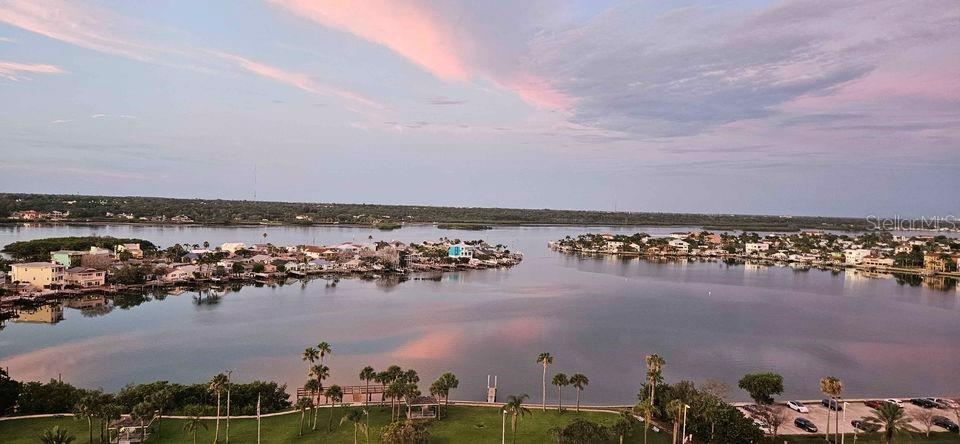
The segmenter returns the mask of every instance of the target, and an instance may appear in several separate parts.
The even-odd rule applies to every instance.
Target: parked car
[[[809,408],[805,406],[802,402],[798,401],[788,401],[786,405],[791,409],[796,411],[800,413],[809,413]]]
[[[812,433],[818,432],[818,429],[814,423],[808,419],[803,417],[797,417],[794,422],[795,426],[800,429]]]
[[[864,405],[870,408],[874,409],[878,409],[885,403],[884,401],[876,400],[869,400],[864,402]]]
[[[941,403],[942,401],[948,408],[955,409],[960,409],[960,404],[957,400],[949,399],[941,399]]]
[[[941,409],[945,409],[949,408],[949,407],[945,399],[932,397],[928,397],[924,399],[926,399],[935,404],[936,408]]]
[[[951,420],[943,416],[934,416],[932,423],[937,426],[944,428],[953,433],[960,433],[960,426]]]
[[[926,409],[936,408],[938,404],[937,404],[925,398],[914,398],[909,401],[913,404]]]
[[[741,407],[750,414],[753,415],[761,414],[763,412],[763,408],[755,404],[748,404]]]
[[[854,420],[850,422],[854,428],[870,433],[878,431],[881,427],[879,425],[861,420]]]
[[[889,398],[885,400],[885,402],[896,405],[901,406],[902,404],[903,403],[899,400],[894,398]]]
[[[821,401],[821,405],[835,411],[842,411],[843,409],[841,404],[835,400],[825,398]]]

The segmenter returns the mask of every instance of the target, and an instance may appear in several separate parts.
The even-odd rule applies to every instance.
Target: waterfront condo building
[[[65,283],[68,285],[72,285],[80,287],[92,287],[103,286],[105,283],[105,272],[94,268],[74,267],[66,270],[65,277]]]
[[[34,262],[28,263],[11,264],[11,281],[28,284],[33,287],[38,289],[49,288],[53,286],[60,286],[64,284],[65,273],[65,267],[61,264],[46,262]]]

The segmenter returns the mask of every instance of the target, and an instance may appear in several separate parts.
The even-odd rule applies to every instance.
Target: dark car
[[[960,426],[951,420],[943,416],[934,416],[932,422],[935,425],[941,427],[950,431],[951,432],[956,433],[960,432]]]
[[[924,398],[914,398],[909,401],[913,404],[926,409],[929,409],[937,407],[937,404],[928,399]]]
[[[815,433],[818,432],[818,429],[813,422],[808,419],[801,417],[795,418],[794,425],[798,428],[811,433]]]
[[[861,420],[854,420],[850,422],[854,428],[870,433],[878,431],[881,427],[879,425]]]
[[[885,403],[884,401],[876,400],[869,400],[864,402],[864,405],[870,408],[874,409],[878,409]]]
[[[942,400],[938,398],[928,397],[926,398],[922,398],[930,402],[935,408],[942,409],[946,409],[949,407]]]
[[[828,399],[827,400],[826,398],[821,401],[821,405],[835,411],[842,411],[843,409],[842,405],[838,402],[836,400]]]

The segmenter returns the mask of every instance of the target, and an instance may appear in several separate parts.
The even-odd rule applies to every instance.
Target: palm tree
[[[219,442],[219,436],[221,408],[221,395],[222,391],[228,382],[226,374],[220,373],[211,379],[209,383],[209,390],[216,394],[217,401],[215,434],[214,443]]]
[[[172,391],[168,388],[164,388],[154,393],[148,398],[148,402],[157,410],[158,430],[158,438],[161,437],[162,429],[162,419],[164,410],[170,405],[173,395]]]
[[[546,377],[547,367],[555,361],[551,354],[547,352],[539,353],[536,363],[542,364],[543,368],[542,379],[542,410],[545,411],[545,397]]]
[[[836,398],[843,389],[841,385],[838,391],[838,384],[840,384],[840,379],[832,376],[828,376],[820,379],[820,392],[830,398],[831,402],[837,402]],[[830,439],[830,412],[833,411],[832,406],[827,406],[827,428],[824,433],[824,438],[829,441]],[[833,416],[840,416],[838,413]]]
[[[140,432],[141,442],[146,440],[147,429],[146,424],[153,418],[155,411],[152,405],[144,401],[137,404],[132,408],[131,415],[132,419],[139,420],[140,424]]]
[[[558,373],[554,375],[551,383],[557,387],[558,391],[558,412],[562,412],[562,387],[566,386],[570,384],[568,377],[563,373]]]
[[[453,373],[449,372],[444,372],[439,379],[443,381],[444,391],[444,401],[445,405],[449,405],[449,395],[450,391],[459,387],[459,381],[457,377]]]
[[[312,347],[307,347],[304,351],[301,356],[302,360],[312,365],[316,361],[319,359],[319,352],[316,348]]]
[[[73,410],[76,418],[79,419],[86,419],[88,426],[88,443],[92,444],[93,440],[92,423],[93,418],[96,416],[99,408],[98,401],[99,397],[95,394],[89,394],[82,397],[75,405]]]
[[[332,354],[332,349],[330,344],[326,342],[322,341],[315,347],[319,353],[320,359],[320,364],[323,365],[324,356]]]
[[[878,409],[873,409],[870,416],[863,417],[864,422],[875,424],[881,427],[883,431],[882,436],[885,444],[892,444],[895,436],[901,433],[919,432],[919,430],[910,423],[910,419],[905,415],[905,411],[901,406],[891,403],[883,402]]]
[[[313,407],[313,401],[309,398],[300,398],[297,402],[294,407],[300,411],[301,415],[300,419],[298,436],[302,436],[303,432],[303,424],[306,410]]]
[[[525,394],[518,395],[510,395],[504,407],[504,411],[511,415],[511,423],[513,443],[516,443],[516,434],[518,422],[524,416],[530,413],[529,409],[523,405],[524,402],[529,396]]]
[[[376,379],[376,372],[372,366],[366,366],[361,370],[359,374],[359,378],[363,381],[365,381],[366,387],[366,393],[364,399],[364,405],[367,406],[369,405],[370,397],[370,390],[369,392],[370,381]]]
[[[620,412],[620,417],[617,422],[613,424],[612,431],[618,435],[620,444],[623,444],[623,439],[625,435],[629,433],[632,429],[636,420],[632,414],[627,411]]]
[[[647,374],[648,384],[650,388],[650,392],[649,396],[651,400],[651,403],[655,403],[656,386],[662,378],[662,372],[665,362],[663,358],[656,354],[655,354],[645,356],[645,360],[647,367]]]
[[[68,429],[62,429],[58,426],[56,426],[52,429],[46,430],[38,437],[42,444],[70,444],[75,440],[75,436],[69,434]]]
[[[108,401],[101,405],[99,413],[101,420],[102,427],[107,428],[109,423],[115,420],[119,420],[121,416],[121,409],[119,405],[113,403]],[[103,433],[101,433],[101,442],[107,441],[111,441],[109,429],[107,429],[106,441],[103,438]]]
[[[316,425],[318,410],[317,406],[314,404],[313,400],[314,394],[319,392],[322,388],[319,383],[316,379],[309,379],[305,384],[304,389],[308,391],[310,394],[311,403],[313,412],[312,413],[312,430],[316,430]],[[319,403],[319,395],[317,398],[317,403]]]
[[[369,438],[367,425],[363,421],[366,415],[366,410],[358,410],[352,409],[347,412],[347,414],[342,417],[340,421],[340,426],[347,422],[353,423],[354,429],[354,444],[357,444],[358,440],[358,431],[362,431],[367,439]]]
[[[647,444],[647,435],[653,415],[655,414],[657,409],[650,398],[648,398],[639,403],[634,407],[634,411],[644,417],[644,444]]]
[[[682,412],[684,404],[680,399],[671,399],[666,408],[667,409],[668,415],[672,421],[673,425],[672,436],[672,443],[677,444],[677,436],[680,432],[680,423],[682,416]]]
[[[577,395],[576,400],[577,406],[576,411],[579,412],[580,410],[580,396],[581,392],[589,383],[589,379],[584,375],[580,373],[575,373],[570,377],[569,382],[572,385],[577,389]]]
[[[331,400],[332,404],[330,410],[330,414],[328,424],[328,430],[332,430],[332,420],[334,412],[336,405],[342,401],[343,397],[343,391],[339,385],[332,385],[326,390],[325,396]]]
[[[823,394],[829,397],[829,399],[839,407],[837,399],[842,392],[842,383],[839,378],[829,376],[821,379],[820,384],[820,389]],[[831,413],[834,409],[830,406],[828,406],[827,413],[827,425],[825,433],[825,439],[830,440],[830,417]],[[839,413],[834,413],[837,430],[839,427]]]
[[[187,417],[186,421],[183,426],[183,431],[192,435],[193,443],[196,444],[196,437],[197,431],[201,428],[205,430],[208,429],[207,423],[201,419],[202,412],[198,406],[188,406],[184,412]]]

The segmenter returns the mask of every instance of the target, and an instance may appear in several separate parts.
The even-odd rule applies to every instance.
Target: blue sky
[[[960,5],[953,1],[749,1],[731,2],[579,1],[539,0],[527,2],[278,0],[121,2],[28,0],[0,1],[0,191],[225,198],[283,200],[729,213],[940,216],[960,213],[960,57]]]

